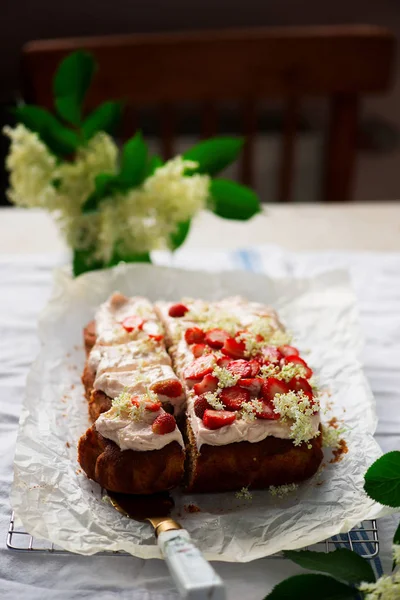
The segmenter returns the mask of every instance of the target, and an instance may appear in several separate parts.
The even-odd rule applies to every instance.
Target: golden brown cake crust
[[[96,421],[99,416],[103,413],[111,409],[112,405],[112,400],[103,392],[99,390],[93,390],[90,395],[89,402],[89,415],[92,421]]]
[[[79,440],[78,449],[78,459],[81,466],[89,478],[95,481],[107,490],[130,494],[151,494],[178,486],[182,478],[184,470],[184,452],[181,446],[176,442],[172,442],[159,450],[147,451],[122,450],[113,442],[105,438],[92,426]]]
[[[83,329],[84,344],[86,355],[88,356],[96,341],[95,321],[93,320]]]
[[[186,467],[188,475],[186,491],[191,492],[209,492],[237,490],[248,486],[255,489],[263,489],[273,485],[277,486],[290,483],[297,483],[309,478],[317,471],[323,457],[321,436],[311,440],[312,449],[308,449],[307,445],[294,446],[292,440],[268,437],[258,443],[252,443],[244,441],[223,446],[202,445],[198,453],[193,432],[187,421],[187,463]]]

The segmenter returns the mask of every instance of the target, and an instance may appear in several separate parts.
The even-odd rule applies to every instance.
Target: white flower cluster
[[[292,483],[290,484],[286,484],[279,486],[275,486],[271,485],[268,489],[269,493],[273,496],[282,499],[286,496],[292,493],[298,488],[298,484]]]
[[[400,571],[399,571],[392,576],[386,575],[382,576],[374,583],[363,583],[357,588],[364,593],[364,600],[400,600]]]
[[[271,364],[263,365],[261,368],[261,372],[262,376],[267,378],[271,377],[288,382],[295,377],[305,377],[305,373],[306,371],[304,366],[300,364],[288,363],[280,367],[276,365]]]
[[[216,410],[224,410],[225,406],[221,400],[219,399],[218,392],[208,392],[204,394],[204,397],[212,408]]]
[[[220,366],[216,365],[213,370],[212,375],[218,379],[218,388],[222,389],[226,387],[230,387],[235,386],[239,379],[240,379],[240,375],[235,375],[225,368]]]
[[[74,160],[59,163],[36,133],[19,124],[14,128],[6,127],[3,132],[12,140],[6,163],[7,168],[10,172],[10,189],[7,194],[11,201],[19,206],[44,208],[52,212],[60,224],[69,245],[76,249],[95,248],[95,258],[107,264],[116,248],[123,255],[143,253],[156,249],[169,247],[171,234],[176,232],[178,224],[189,220],[201,209],[205,207],[208,198],[210,178],[206,175],[185,176],[185,171],[197,165],[191,161],[187,161],[178,156],[159,168],[139,187],[124,193],[117,193],[101,202],[100,208],[96,213],[82,214],[82,206],[95,188],[95,177],[101,173],[116,174],[118,166],[118,148],[110,136],[103,132],[97,133],[86,145],[79,148]]]
[[[262,413],[264,406],[263,402],[258,400],[250,400],[252,401],[242,403],[240,413],[242,418],[247,421],[251,422],[255,421],[257,417],[255,413]]]
[[[343,435],[347,430],[344,428],[335,427],[327,425],[321,425],[322,431],[322,443],[323,447],[327,447],[333,449],[331,450],[335,450],[340,447],[340,443]]]
[[[235,497],[240,500],[243,499],[243,500],[252,501],[253,497],[251,493],[248,488],[249,487],[243,487],[239,492],[238,490],[235,494]]]
[[[315,432],[311,418],[315,412],[319,409],[319,402],[315,399],[313,400],[314,404],[312,406],[312,401],[301,391],[298,392],[290,391],[285,394],[276,394],[273,400],[274,407],[274,411],[280,414],[281,418],[292,423],[290,427],[290,436],[295,446],[301,445],[304,442],[308,442],[313,438],[319,436],[319,431]],[[307,446],[311,449],[311,443]]]

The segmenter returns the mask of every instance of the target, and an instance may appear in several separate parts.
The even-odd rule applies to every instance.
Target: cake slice
[[[181,379],[187,395],[186,449],[187,453],[186,480],[187,490],[194,492],[228,491],[247,487],[260,488],[302,481],[315,473],[322,459],[318,395],[309,382],[312,371],[300,356],[297,349],[289,345],[290,340],[274,310],[257,303],[248,302],[240,298],[230,298],[217,302],[186,299],[177,304],[162,302],[156,303],[156,308],[164,323],[167,343],[174,367]]]

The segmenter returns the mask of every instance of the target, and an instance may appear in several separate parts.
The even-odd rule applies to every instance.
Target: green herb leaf
[[[22,105],[17,107],[14,111],[17,120],[32,131],[37,133],[41,139],[55,155],[62,157],[74,153],[79,143],[79,139],[76,133],[68,129],[61,124],[56,117],[46,110],[38,106],[30,105]]]
[[[149,157],[147,164],[146,173],[146,178],[152,175],[153,175],[156,170],[157,169],[163,165],[163,162],[161,158],[157,155],[152,155],[154,156]]]
[[[302,567],[306,569],[323,572],[350,583],[358,583],[362,581],[369,582],[375,582],[375,576],[371,564],[356,553],[346,549],[339,549],[329,553],[308,551],[285,551],[284,556]]]
[[[119,179],[126,189],[139,186],[143,181],[146,176],[146,171],[148,162],[147,157],[148,151],[147,146],[143,139],[141,132],[139,130],[135,136],[124,145],[122,153],[120,174]]]
[[[373,463],[368,470],[365,475],[364,489],[370,497],[381,504],[393,507],[400,507],[400,451],[392,451],[382,456]]]
[[[53,88],[55,99],[55,104],[58,114],[68,122],[78,126],[81,122],[82,106],[84,98],[92,80],[96,66],[95,61],[92,55],[86,52],[79,50],[68,55],[60,64],[55,75],[53,83]]]
[[[110,195],[118,189],[119,185],[118,176],[115,175],[102,173],[96,176],[95,181],[95,189],[82,206],[82,213],[89,213],[98,210],[99,204],[102,199]]]
[[[211,209],[216,214],[224,218],[242,220],[246,220],[260,212],[260,206],[258,196],[249,188],[232,181],[224,179],[213,179],[210,185],[210,193],[212,201]]]
[[[111,267],[116,265],[122,262],[130,263],[134,262],[151,263],[151,258],[148,252],[137,254],[129,254],[122,252],[116,248],[110,261],[107,265],[107,267]]]
[[[186,221],[178,223],[176,231],[170,236],[170,240],[171,250],[175,250],[183,244],[187,237],[190,230],[191,220]]]
[[[99,131],[104,131],[110,134],[114,132],[120,121],[122,113],[122,104],[119,102],[114,102],[110,101],[102,104],[87,117],[82,125],[82,129],[85,139],[88,140]]]
[[[191,170],[189,174],[196,173],[206,173],[212,176],[216,175],[224,169],[230,164],[235,161],[241,150],[244,142],[243,138],[235,138],[226,136],[213,138],[201,142],[183,154],[183,158],[197,162],[199,166],[195,169]]]
[[[272,591],[264,600],[326,600],[352,600],[358,597],[358,590],[342,583],[331,577],[324,575],[303,574],[291,577],[274,587]]]
[[[73,273],[75,277],[76,277],[87,271],[102,269],[105,265],[100,261],[93,259],[93,250],[89,249],[90,250],[74,250],[73,255]]]

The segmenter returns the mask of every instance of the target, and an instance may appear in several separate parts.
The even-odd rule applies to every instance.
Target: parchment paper
[[[209,560],[246,562],[287,549],[301,548],[350,529],[363,520],[382,516],[390,511],[371,501],[363,492],[363,476],[367,468],[382,453],[373,438],[376,425],[375,403],[363,373],[359,358],[362,342],[355,300],[346,272],[334,271],[307,279],[272,278],[247,272],[214,273],[189,271],[146,265],[120,265],[110,270],[90,273],[73,280],[66,269],[56,272],[54,296],[42,315],[39,327],[42,349],[28,376],[26,398],[21,417],[15,460],[15,475],[11,498],[13,508],[27,531],[36,537],[47,539],[67,550],[83,554],[123,550],[141,558],[160,558],[151,527],[147,524],[134,522],[122,516],[102,500],[99,486],[87,479],[76,461],[76,442],[89,424],[80,376],[83,366],[82,327],[92,318],[97,307],[115,290],[131,295],[140,294],[152,299],[178,299],[182,296],[202,297],[210,300],[238,294],[273,305],[296,338],[296,345],[305,353],[322,386],[330,389],[329,405],[337,418],[345,420],[345,437],[349,450],[341,462],[331,464],[327,453],[324,470],[281,501],[266,491],[254,491],[252,501],[237,499],[234,493],[191,495],[174,492],[175,516],[188,531]],[[199,507],[201,512],[188,513],[184,507],[192,503]]]

